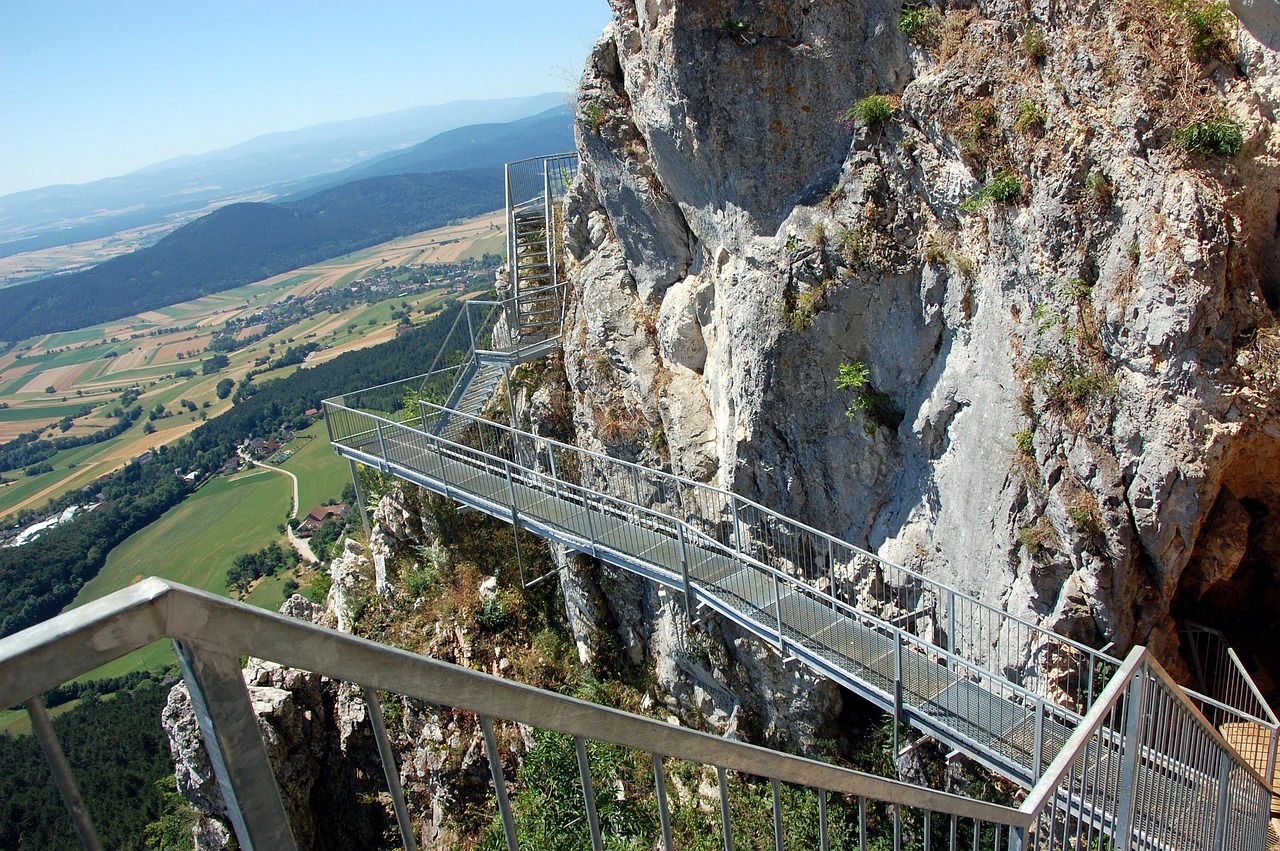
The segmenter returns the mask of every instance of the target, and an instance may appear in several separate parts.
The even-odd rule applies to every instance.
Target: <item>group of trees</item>
[[[284,548],[277,542],[273,542],[266,547],[254,553],[247,553],[234,557],[233,566],[227,572],[227,580],[229,588],[243,594],[252,582],[262,577],[269,577],[293,568],[298,564],[299,558],[296,552],[291,548]]]
[[[41,439],[42,429],[27,432],[0,446],[0,472],[30,467],[45,461],[65,449],[103,442],[125,432],[142,413],[141,406],[135,406],[119,413],[116,422],[105,428],[81,435],[56,437],[51,439]]]
[[[161,675],[145,675],[140,681],[104,700],[88,689],[80,697],[82,703],[52,721],[60,742],[73,761],[82,796],[93,819],[103,847],[141,849],[145,840],[175,825],[185,825],[186,847],[190,848],[190,809],[173,791],[173,768],[165,735],[158,722],[170,687]],[[33,736],[0,736],[0,841],[0,848],[72,851],[81,846],[63,807],[44,756]],[[146,847],[166,847],[149,841]]]
[[[53,616],[73,599],[85,582],[97,574],[113,546],[148,524],[186,496],[191,487],[175,470],[215,470],[222,466],[247,436],[272,434],[288,421],[298,429],[311,422],[304,412],[321,406],[322,399],[421,373],[436,355],[460,309],[456,304],[414,331],[375,347],[348,353],[324,364],[257,385],[258,394],[203,424],[188,437],[156,449],[151,464],[129,464],[123,471],[83,491],[73,491],[47,503],[41,513],[46,517],[70,505],[106,501],[98,510],[82,513],[19,548],[0,548],[0,635],[5,635]]]

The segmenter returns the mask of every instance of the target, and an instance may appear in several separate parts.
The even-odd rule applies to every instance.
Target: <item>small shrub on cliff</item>
[[[1198,59],[1205,59],[1224,54],[1230,43],[1230,14],[1227,3],[1216,0],[1166,0],[1166,6],[1171,13],[1185,23],[1189,32],[1189,48],[1192,55]]]
[[[1023,53],[1030,62],[1039,63],[1048,55],[1048,45],[1043,30],[1038,27],[1031,27],[1022,35],[1021,44]]]
[[[837,388],[850,390],[854,393],[845,415],[852,420],[860,415],[864,417],[863,431],[869,435],[874,434],[877,427],[884,427],[895,431],[903,419],[903,413],[897,409],[888,395],[879,391],[871,384],[869,368],[864,362],[856,361],[851,363],[843,363],[838,366]]]
[[[856,124],[860,123],[869,128],[876,128],[888,122],[892,117],[894,110],[893,104],[889,97],[877,94],[863,98],[856,102],[854,106],[842,113],[840,123],[847,132],[851,132]]]
[[[1205,156],[1214,155],[1229,157],[1235,156],[1243,147],[1243,133],[1241,125],[1229,116],[1223,113],[1212,119],[1193,122],[1174,132],[1173,137],[1174,145],[1191,153]]]
[[[1019,178],[1006,172],[1001,172],[993,178],[975,194],[961,204],[959,208],[962,212],[970,213],[975,212],[992,203],[1011,203],[1017,200],[1023,191],[1023,187]]]
[[[1034,135],[1043,132],[1046,120],[1046,114],[1040,106],[1031,100],[1024,99],[1018,103],[1018,114],[1014,124],[1014,131],[1024,135]]]
[[[899,21],[899,30],[913,42],[922,46],[930,46],[937,43],[941,24],[941,15],[934,7],[922,5],[903,5]]]

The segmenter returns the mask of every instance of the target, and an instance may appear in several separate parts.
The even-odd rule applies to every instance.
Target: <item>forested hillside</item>
[[[350,182],[299,200],[281,204],[247,203],[226,206],[179,229],[151,247],[109,261],[85,271],[0,290],[0,340],[18,340],[35,334],[80,328],[215,293],[311,263],[498,208],[503,204],[502,171],[495,168],[425,174],[407,174]]]
[[[243,401],[224,414],[201,425],[189,437],[156,450],[151,464],[131,464],[122,472],[95,487],[92,497],[78,490],[47,506],[51,510],[93,499],[105,500],[105,505],[47,531],[30,543],[18,548],[0,548],[0,637],[54,616],[75,597],[81,587],[100,570],[112,548],[186,497],[190,487],[176,472],[216,470],[247,436],[270,434],[286,421],[298,426],[308,422],[305,411],[319,407],[322,399],[422,373],[430,365],[461,308],[455,304],[417,330],[378,346],[345,354],[312,369],[301,370],[288,377],[242,388]]]

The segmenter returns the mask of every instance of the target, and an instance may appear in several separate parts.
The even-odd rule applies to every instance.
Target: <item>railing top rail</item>
[[[517,166],[529,163],[541,162],[549,160],[572,159],[577,159],[579,156],[576,150],[568,152],[530,157],[524,159],[507,162],[505,166],[509,169],[513,166]]]
[[[1233,667],[1259,706],[1267,716],[1267,721],[1258,721],[1264,725],[1280,726],[1280,719],[1276,715],[1269,703],[1261,693],[1252,677],[1223,633],[1218,629],[1190,620],[1184,621],[1179,633],[1187,635],[1203,634],[1211,637],[1219,644],[1231,662]],[[1237,707],[1228,707],[1233,711],[1247,715],[1253,715]],[[1216,701],[1211,701],[1220,706]]]
[[[1245,711],[1208,696],[1200,692],[1180,685],[1183,692],[1189,697],[1237,718],[1242,721],[1254,723],[1268,729],[1280,729],[1280,725],[1273,721],[1261,718]]]
[[[1054,759],[1028,794],[1021,807],[1024,813],[1037,814],[1052,800],[1060,783],[1090,740],[1102,726],[1112,709],[1124,694],[1131,677],[1143,664],[1148,652],[1145,647],[1135,646],[1100,693],[1090,709]]]
[[[1135,646],[1100,694],[1098,698],[1023,802],[1021,809],[1029,815],[1036,815],[1053,799],[1059,785],[1092,737],[1097,734],[1112,710],[1125,693],[1133,676],[1145,672],[1156,678],[1193,718],[1203,732],[1211,737],[1216,745],[1230,754],[1237,766],[1257,782],[1270,789],[1270,784],[1218,731],[1187,696],[1183,688],[1175,683],[1146,647]]]
[[[295,668],[505,720],[793,783],[1018,827],[1028,827],[1032,820],[1022,811],[882,778],[637,716],[407,652],[152,577],[0,641],[0,705],[19,703],[161,637],[173,638],[192,647],[232,656],[250,655]]]
[[[516,437],[547,444],[610,464],[634,470],[647,476],[658,476],[682,485],[711,492],[767,515],[782,523],[846,549],[856,555],[868,558],[892,568],[911,578],[953,593],[1002,618],[1046,635],[1087,655],[1118,666],[1121,661],[1114,657],[984,602],[944,583],[892,562],[869,551],[781,514],[754,501],[718,487],[684,478],[675,474],[656,470],[581,447],[540,436],[461,411],[454,411],[434,403],[424,402],[425,406],[456,417],[461,417],[511,434]],[[335,406],[377,417],[370,412],[357,411],[335,402]]]

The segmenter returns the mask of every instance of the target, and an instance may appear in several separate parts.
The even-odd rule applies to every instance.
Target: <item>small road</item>
[[[292,480],[292,502],[293,508],[292,517],[296,519],[299,513],[299,499],[298,480],[295,474],[282,468],[269,465],[251,458],[241,450],[240,455],[248,464],[286,475]],[[293,528],[286,525],[288,539],[293,547],[308,563],[314,564],[320,561],[314,554],[306,540],[296,535]]]

